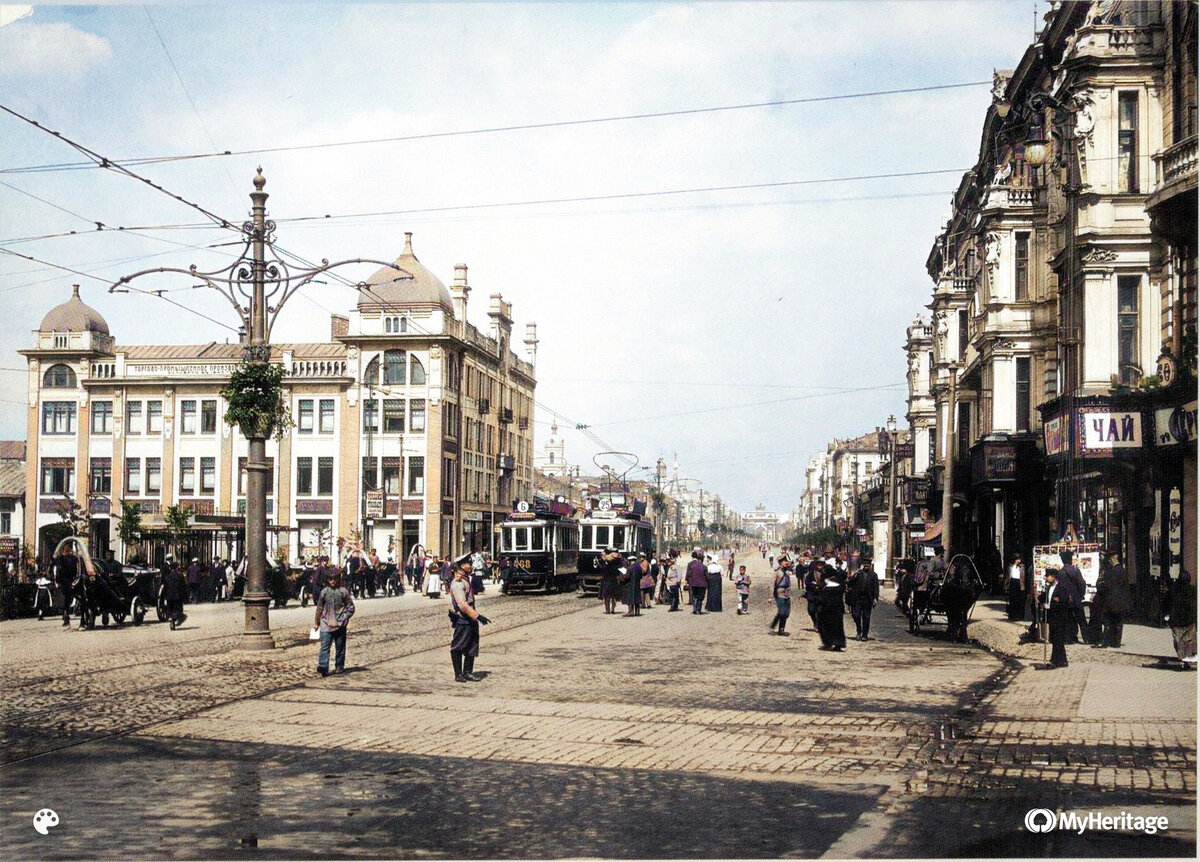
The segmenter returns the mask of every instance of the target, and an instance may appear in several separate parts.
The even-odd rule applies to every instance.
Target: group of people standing
[[[879,580],[869,559],[863,559],[852,573],[841,567],[838,558],[831,555],[821,556],[810,550],[805,552],[794,563],[785,550],[774,564],[773,598],[776,605],[776,614],[769,626],[770,633],[782,636],[790,636],[786,629],[791,610],[791,593],[793,588],[802,588],[810,620],[821,641],[821,650],[842,651],[846,646],[844,616],[848,608],[855,625],[855,641],[869,641],[871,617],[879,596]]]

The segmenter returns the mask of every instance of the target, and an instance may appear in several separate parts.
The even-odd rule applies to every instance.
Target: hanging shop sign
[[[1084,456],[1099,456],[1112,455],[1115,451],[1125,449],[1139,449],[1143,445],[1141,413],[1136,411],[1090,411],[1080,410],[1078,414],[1079,430],[1078,434],[1080,454]]]
[[[972,452],[972,478],[974,484],[987,483],[1016,481],[1016,448],[1013,444],[984,441],[982,446]]]
[[[384,492],[381,490],[368,490],[365,495],[366,499],[365,509],[367,518],[383,518],[384,514]]]
[[[1057,416],[1046,421],[1043,427],[1045,451],[1048,456],[1066,454],[1068,446],[1068,418],[1064,416]]]
[[[1169,495],[1168,512],[1168,551],[1169,555],[1168,574],[1174,580],[1179,577],[1182,554],[1182,523],[1181,492],[1179,488],[1172,488]]]
[[[1157,446],[1166,446],[1195,441],[1197,437],[1197,401],[1171,408],[1155,410],[1155,442]]]

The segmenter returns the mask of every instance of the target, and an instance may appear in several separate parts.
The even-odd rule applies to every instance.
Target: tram
[[[573,509],[569,504],[559,501],[529,503],[521,500],[501,525],[501,554],[510,561],[506,587],[508,592],[543,589],[548,593],[575,591],[579,551],[579,532]]]
[[[627,498],[618,492],[596,501],[596,505],[579,520],[579,586],[583,593],[599,593],[601,576],[604,566],[601,556],[608,547],[614,548],[627,558],[635,556],[640,552],[650,554],[654,544],[654,527],[645,517],[646,505],[644,501],[626,502]]]

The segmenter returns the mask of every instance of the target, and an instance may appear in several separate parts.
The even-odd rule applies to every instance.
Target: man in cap
[[[475,682],[480,680],[473,674],[474,662],[479,650],[480,626],[488,624],[490,620],[477,612],[471,584],[472,563],[470,555],[464,555],[455,562],[453,579],[450,586],[450,609],[449,613],[452,629],[450,652],[456,682]]]

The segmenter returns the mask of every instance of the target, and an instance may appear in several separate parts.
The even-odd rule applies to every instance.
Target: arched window
[[[77,379],[75,374],[71,368],[63,364],[57,364],[50,367],[44,374],[43,383],[43,388],[75,388],[77,385]]]
[[[364,373],[363,384],[379,384],[380,357],[376,355],[368,364]]]
[[[424,385],[426,382],[426,375],[424,367],[415,354],[410,357],[410,383],[414,385]]]
[[[406,379],[405,367],[406,363],[406,350],[386,350],[384,355],[382,384],[404,384]]]

